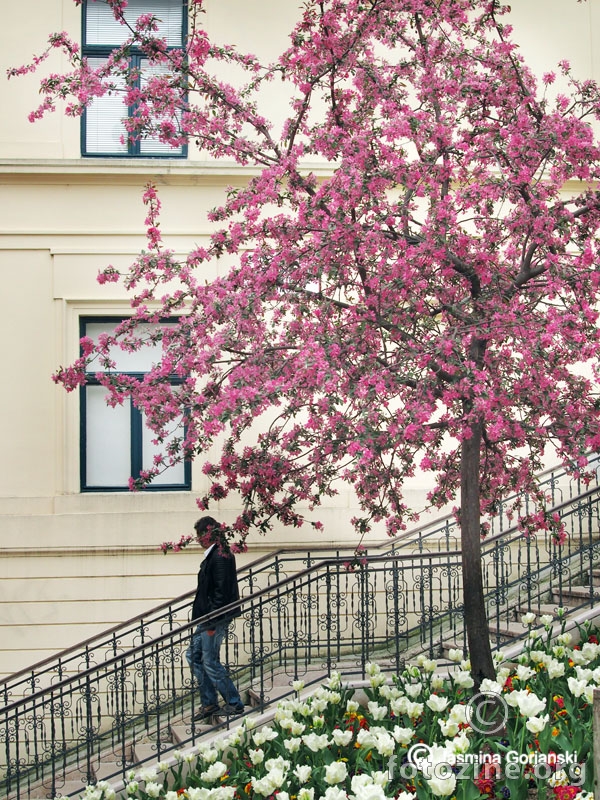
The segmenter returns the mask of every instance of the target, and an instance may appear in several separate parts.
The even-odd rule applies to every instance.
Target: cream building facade
[[[91,439],[89,420],[92,398],[83,403],[78,391],[68,394],[50,380],[54,370],[75,360],[83,324],[129,315],[128,296],[118,284],[99,285],[95,276],[109,264],[126,268],[144,246],[143,186],[150,180],[157,184],[163,206],[161,227],[167,246],[184,255],[209,234],[206,211],[218,203],[227,185],[243,183],[248,174],[234,166],[206,162],[191,146],[186,158],[82,155],[81,121],[56,113],[31,125],[26,116],[39,102],[37,75],[5,80],[6,69],[24,62],[43,49],[49,31],[65,30],[78,41],[82,34],[82,9],[71,0],[32,0],[28,4],[2,0],[4,24],[0,33],[0,265],[4,305],[0,321],[3,373],[0,412],[3,425],[0,476],[0,679],[194,587],[200,551],[163,556],[158,543],[189,533],[198,514],[194,501],[204,488],[202,472],[192,466],[190,476],[179,476],[180,488],[133,494],[105,484],[108,467],[101,459],[81,470]],[[512,0],[515,33],[530,64],[539,72],[548,71],[560,58],[570,59],[578,75],[600,79],[600,0]],[[205,26],[210,35],[271,59],[286,46],[286,35],[298,14],[299,0],[207,0]],[[326,525],[322,538],[307,528],[277,531],[272,540],[253,539],[246,560],[281,545],[308,548],[314,544],[355,545],[348,521],[354,512],[351,494],[337,496],[318,516]],[[228,522],[238,510],[224,504],[212,513]],[[47,71],[59,71],[65,67],[56,56]],[[423,488],[417,485],[413,493],[417,505]],[[274,114],[285,113],[273,97]],[[161,0],[148,0],[151,10]]]

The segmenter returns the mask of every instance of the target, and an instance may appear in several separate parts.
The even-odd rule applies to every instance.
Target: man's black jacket
[[[198,585],[192,611],[192,618],[196,619],[231,603],[239,598],[235,557],[226,546],[217,543],[203,560],[198,575]],[[207,630],[213,629],[217,623],[226,622],[241,614],[240,607],[202,624],[202,629]]]

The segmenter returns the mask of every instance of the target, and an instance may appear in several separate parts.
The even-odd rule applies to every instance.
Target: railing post
[[[56,759],[57,755],[56,730],[54,710],[56,705],[54,697],[54,693],[51,692],[49,706],[50,716],[50,742],[49,751],[51,755],[51,797],[55,797],[57,793],[57,770]],[[90,783],[90,777],[88,773],[87,779]]]
[[[587,531],[588,535],[587,540],[587,561],[589,572],[590,597],[589,600],[590,607],[593,607],[594,603],[594,591],[593,560],[593,537],[592,524],[593,510],[590,496],[586,501],[587,513]]]
[[[18,710],[15,710],[14,723],[14,727],[11,735],[11,728],[9,712],[5,713],[5,726],[4,735],[6,758],[6,789],[8,796],[16,787],[16,798],[19,800],[20,796],[20,786],[18,769],[19,757],[19,739]],[[15,746],[14,758],[11,758],[11,741],[13,741]]]
[[[325,625],[326,627],[326,656],[327,670],[328,674],[331,674],[332,667],[331,644],[332,620],[332,597],[331,584],[332,580],[331,569],[331,565],[327,564],[325,577],[326,595]]]
[[[298,630],[298,595],[297,591],[293,591],[291,601],[292,599],[292,630],[294,631],[293,642],[293,673],[294,679],[298,680],[298,667],[299,649],[298,638],[296,633]]]
[[[154,693],[154,697],[151,696],[153,710],[152,719],[155,720],[156,728],[156,741],[157,757],[159,760],[163,750],[161,716],[161,671],[159,643],[156,643],[153,648],[153,659]]]
[[[400,565],[398,560],[392,558],[392,587],[393,627],[392,632],[394,640],[394,651],[396,672],[400,672],[401,668],[400,649],[399,620],[400,616],[399,599],[399,583],[400,585],[399,575]],[[395,551],[393,548],[392,555],[395,555]]]
[[[93,695],[90,675],[88,674],[85,680],[86,721],[86,779],[88,783],[92,783],[94,779],[94,774],[92,768],[93,746],[94,729],[93,724],[92,694]]]
[[[124,778],[127,758],[126,749],[126,727],[127,705],[126,683],[125,679],[126,675],[126,661],[122,660],[115,663],[114,678],[115,710],[115,714],[114,718],[115,724],[114,728],[117,736],[117,743],[120,747],[120,754],[122,770],[121,774]]]
[[[366,664],[371,658],[369,643],[369,616],[370,612],[368,594],[368,586],[369,564],[368,557],[359,565],[361,586],[360,596],[361,600],[361,608],[359,611],[359,618],[361,622],[361,627],[362,675],[365,676],[366,672]]]

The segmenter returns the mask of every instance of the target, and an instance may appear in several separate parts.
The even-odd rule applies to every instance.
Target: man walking
[[[220,648],[232,619],[242,613],[239,607],[212,618],[208,621],[200,623],[193,634],[186,656],[198,683],[202,707],[194,719],[203,719],[217,714],[238,715],[244,711],[244,705],[237,688],[231,679],[226,668],[220,661]],[[204,516],[195,523],[197,541],[206,551],[198,575],[198,584],[191,617],[196,619],[219,609],[239,599],[235,558],[230,548],[219,523],[210,516]],[[219,708],[218,693],[224,698],[225,705]]]

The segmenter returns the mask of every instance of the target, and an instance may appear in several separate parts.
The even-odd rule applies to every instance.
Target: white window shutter
[[[128,24],[122,24],[115,19],[112,10],[105,0],[88,0],[86,5],[85,32],[86,45],[118,46],[128,39],[131,34],[129,26],[134,29],[137,18],[143,14],[151,14],[158,19],[158,35],[166,38],[169,47],[176,47],[182,45],[183,5],[182,0],[129,0],[128,4],[125,9],[124,18]]]
[[[154,467],[154,454],[166,455],[169,442],[177,435],[182,436],[182,429],[174,430],[166,439],[162,444],[154,444],[152,440],[156,438],[154,432],[147,427],[146,423],[145,414],[142,415],[143,423],[142,433],[143,451],[143,459],[142,468],[146,470]],[[183,484],[185,480],[185,467],[183,461],[166,469],[153,479],[152,483],[156,486],[174,484]]]
[[[127,487],[131,471],[131,411],[129,402],[115,408],[106,405],[105,399],[107,391],[103,386],[89,385],[85,387],[86,397],[86,485],[94,487],[112,487],[116,486]]]
[[[159,361],[161,354],[161,346],[160,342],[145,344],[138,349],[131,352],[121,349],[118,345],[110,348],[109,357],[115,364],[113,371],[120,372],[147,372]],[[100,334],[105,333],[112,335],[120,322],[87,322],[86,327],[86,335],[97,344]],[[173,328],[176,323],[138,323],[137,332],[143,337],[146,332],[149,336],[158,329]],[[106,372],[105,368],[100,364],[94,363],[93,372]]]
[[[158,137],[147,136],[140,140],[140,155],[176,155],[182,153],[182,147],[172,147],[168,144],[161,142]],[[158,65],[150,64],[144,58],[141,62],[141,85],[142,89],[146,88],[148,80],[153,77],[164,75],[168,74],[169,70],[165,65]]]
[[[128,115],[128,109],[123,100],[126,82],[122,79],[112,79],[116,86],[116,90],[101,97],[95,98],[86,110],[86,154],[105,154],[110,155],[127,154],[128,148],[126,138],[127,134],[123,121]],[[97,70],[106,59],[93,57],[88,59],[90,66]]]

